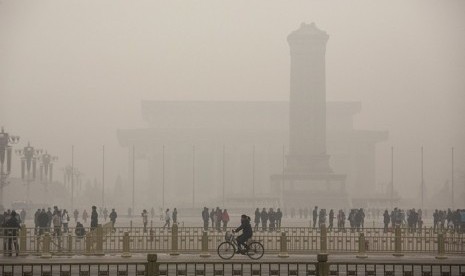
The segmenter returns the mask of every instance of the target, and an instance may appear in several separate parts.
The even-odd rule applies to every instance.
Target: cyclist
[[[251,219],[246,215],[244,213],[241,217],[241,225],[236,229],[232,231],[234,232],[238,232],[242,230],[242,234],[237,237],[238,249],[236,253],[244,254],[243,252],[243,248],[247,247],[246,246],[245,242],[253,236],[253,231],[250,223]]]

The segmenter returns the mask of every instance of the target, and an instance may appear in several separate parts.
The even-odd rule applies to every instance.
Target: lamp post
[[[22,180],[26,182],[27,188],[27,202],[30,203],[30,185],[36,178],[36,169],[37,161],[43,151],[39,149],[35,149],[28,141],[28,145],[21,150],[20,149],[16,150],[17,155],[21,156],[21,176]],[[32,174],[31,172],[32,169]]]
[[[0,134],[0,168],[1,166],[0,173],[0,207],[3,203],[3,190],[6,185],[8,185],[7,179],[11,171],[11,162],[12,148],[10,144],[15,144],[19,142],[20,137],[11,135],[5,132],[2,126]],[[6,169],[5,167],[6,164]]]
[[[69,165],[64,168],[64,184],[67,188],[69,184],[69,188],[71,191],[71,209],[69,210],[74,210],[74,185],[77,184],[81,189],[81,177],[84,175],[78,169],[70,165]]]
[[[390,206],[392,210],[394,203],[394,148],[392,145],[391,150],[391,175],[390,192]]]
[[[45,188],[45,191],[48,191],[48,184],[53,182],[53,163],[58,160],[58,157],[54,156],[53,156],[46,151],[46,152],[39,157],[40,164],[39,167],[39,177],[43,184]]]
[[[423,210],[424,206],[424,172],[424,156],[423,145],[421,148],[421,207]]]

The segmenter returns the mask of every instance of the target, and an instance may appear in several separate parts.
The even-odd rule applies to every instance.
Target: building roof
[[[148,123],[150,127],[163,128],[217,128],[219,127],[229,129],[287,129],[289,124],[289,102],[285,101],[142,101],[142,116]],[[327,118],[329,130],[334,124],[338,125],[335,129],[341,129],[352,128],[353,116],[361,110],[361,102],[327,102]]]

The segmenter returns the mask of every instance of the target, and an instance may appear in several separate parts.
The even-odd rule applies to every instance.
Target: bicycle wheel
[[[252,242],[249,246],[247,252],[247,256],[248,254],[249,258],[256,260],[260,259],[264,254],[264,249],[263,245],[259,242]]]
[[[223,242],[218,246],[217,251],[219,257],[226,260],[226,259],[230,259],[234,256],[236,249],[234,245],[230,242]]]

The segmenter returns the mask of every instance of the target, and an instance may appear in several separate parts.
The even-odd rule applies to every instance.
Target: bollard
[[[23,224],[21,227],[19,235],[19,255],[22,256],[27,256],[28,254],[26,253],[27,235],[27,230],[26,225]]]
[[[437,240],[438,238],[438,255],[434,258],[439,259],[446,259],[447,257],[445,255],[445,251],[444,234],[442,233],[438,233]]]
[[[103,251],[103,228],[101,224],[98,224],[97,228],[96,229],[96,235],[97,239],[96,242],[96,246],[95,255],[96,255],[100,256],[105,255]]]
[[[159,265],[157,262],[157,254],[148,254],[147,257],[147,262],[148,260],[147,267],[147,271],[146,276],[158,276],[160,275],[159,270]]]
[[[170,255],[179,255],[178,248],[178,228],[177,224],[173,224],[171,234],[171,250]]]
[[[121,256],[124,258],[131,257],[130,248],[130,239],[129,234],[128,232],[124,232],[123,241],[123,252]]]
[[[325,253],[327,250],[327,229],[325,225],[324,224],[321,226],[320,235],[320,252]]]
[[[68,237],[68,254],[66,255],[71,256],[73,255],[73,235],[69,234]]]
[[[317,275],[320,276],[328,276],[329,274],[328,253],[318,253],[317,258],[318,263],[317,266]]]
[[[365,237],[363,232],[362,231],[359,235],[359,240],[358,244],[359,248],[358,253],[356,256],[358,258],[367,258],[366,251],[366,244]]]
[[[92,254],[92,250],[93,244],[92,238],[91,236],[92,232],[90,232],[86,234],[85,241],[85,251],[84,255],[90,255]]]
[[[203,231],[202,234],[202,241],[201,239],[202,245],[201,243],[202,249],[200,255],[200,257],[210,257],[210,253],[208,251],[208,233],[205,231]]]
[[[395,239],[394,250],[395,251],[393,254],[393,256],[404,256],[404,254],[402,252],[402,245],[401,228],[398,226],[396,226],[395,230],[395,234],[394,241]]]
[[[41,258],[51,258],[52,256],[50,252],[50,248],[51,238],[49,233],[47,231],[44,235],[43,240],[43,244]]]
[[[278,257],[285,258],[289,257],[287,245],[287,239],[286,232],[282,232],[281,234],[280,245],[280,251],[278,255]]]

